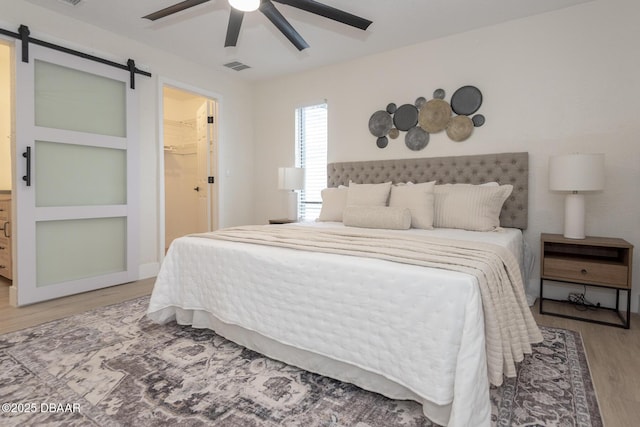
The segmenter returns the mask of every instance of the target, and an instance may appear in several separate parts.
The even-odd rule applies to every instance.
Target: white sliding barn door
[[[16,49],[16,170],[15,183],[17,206],[17,268],[16,281],[18,306],[137,280],[138,262],[138,151],[135,91],[129,88],[129,72],[31,44],[29,63],[21,62],[20,49]]]

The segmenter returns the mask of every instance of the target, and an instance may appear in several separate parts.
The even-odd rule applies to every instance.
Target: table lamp
[[[564,237],[572,239],[585,239],[585,201],[583,192],[603,190],[605,181],[604,164],[604,154],[592,154],[574,153],[576,154],[559,155],[550,157],[549,164],[549,188],[553,191],[569,192],[565,198]]]
[[[278,188],[281,190],[285,190],[289,191],[288,198],[288,214],[287,218],[291,220],[297,220],[297,194],[296,190],[300,190],[304,188],[305,180],[305,172],[304,168],[288,167],[280,167],[278,171]]]

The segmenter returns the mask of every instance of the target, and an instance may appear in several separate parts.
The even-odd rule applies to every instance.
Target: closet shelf
[[[189,144],[185,144],[177,146],[175,145],[168,145],[164,146],[164,152],[169,154],[184,155],[193,155],[197,154],[197,148],[196,143],[191,143]]]
[[[195,119],[189,120],[180,120],[164,119],[164,124],[174,126],[186,128],[195,128],[196,126],[196,121]]]

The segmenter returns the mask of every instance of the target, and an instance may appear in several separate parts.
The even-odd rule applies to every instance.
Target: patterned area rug
[[[141,298],[12,333],[0,336],[0,426],[207,426],[238,427],[267,426],[356,427],[433,426],[422,414],[420,405],[407,401],[394,401],[351,385],[304,371],[270,359],[230,342],[210,331],[179,326],[174,323],[162,326],[151,323],[144,315],[149,297]],[[560,329],[542,328],[545,339],[519,367],[518,377],[491,391],[493,425],[498,426],[601,426],[602,422],[580,336],[575,332]]]

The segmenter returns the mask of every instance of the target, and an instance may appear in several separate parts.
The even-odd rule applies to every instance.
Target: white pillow
[[[487,186],[464,184],[446,184],[444,185],[436,185],[434,191],[435,198],[434,207],[434,227],[449,228],[457,228],[475,231],[492,231],[500,226],[499,217],[504,202],[511,193],[513,185]]]
[[[391,186],[391,182],[389,182],[378,184],[358,184],[350,181],[348,189],[347,206],[387,206],[387,203]]]
[[[435,180],[430,182],[404,185],[395,185],[391,187],[389,202],[389,207],[400,207],[409,208],[411,215],[411,227],[423,229],[433,229],[434,203],[434,194]]]
[[[348,189],[342,186],[339,188],[326,188],[321,191],[322,203],[321,211],[317,221],[335,221],[342,222],[343,218],[343,212],[346,206]]]
[[[408,208],[378,206],[347,206],[344,211],[343,221],[346,226],[383,229],[398,229],[405,230],[410,228],[411,224],[411,214]]]

